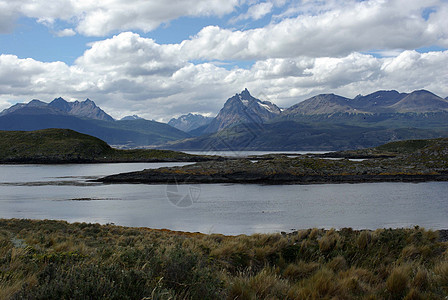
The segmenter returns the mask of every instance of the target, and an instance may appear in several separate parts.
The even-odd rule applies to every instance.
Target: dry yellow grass
[[[250,236],[237,236],[209,235],[142,228],[127,228],[119,226],[49,221],[13,220],[0,220],[0,299],[18,299],[22,298],[43,299],[79,299],[87,297],[105,299],[246,299],[443,299],[448,293],[448,244],[438,240],[437,232],[427,231],[421,228],[367,231],[310,229],[287,235],[275,234],[257,234]]]

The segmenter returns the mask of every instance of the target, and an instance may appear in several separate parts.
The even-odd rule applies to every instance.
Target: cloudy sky
[[[38,99],[48,102],[60,96],[70,100],[90,98],[115,118],[131,114],[137,114],[148,119],[167,121],[172,117],[191,112],[215,115],[228,98],[247,87],[253,95],[263,100],[269,100],[282,107],[287,107],[319,93],[336,93],[348,98],[382,89],[408,92],[418,89],[427,89],[443,97],[448,96],[448,0],[294,0],[172,0],[168,1],[150,0],[53,0],[0,0],[0,110],[16,103]]]

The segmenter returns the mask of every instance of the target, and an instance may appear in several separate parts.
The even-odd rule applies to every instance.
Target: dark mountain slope
[[[421,129],[413,127],[405,128],[365,127],[343,124],[322,123],[318,124],[302,123],[291,121],[279,121],[265,124],[241,124],[221,131],[217,133],[167,144],[163,148],[178,150],[190,150],[213,151],[219,150],[242,151],[252,150],[303,151],[319,150],[324,151],[332,151],[348,149],[356,149],[376,146],[387,142],[406,139],[433,138],[448,136],[448,128],[442,129]]]

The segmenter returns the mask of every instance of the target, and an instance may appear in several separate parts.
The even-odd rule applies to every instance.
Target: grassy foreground
[[[71,224],[62,221],[0,220],[0,299],[227,299],[444,299],[448,293],[448,242],[441,242],[437,232],[420,229],[382,229],[374,231],[334,230],[308,229],[289,234],[257,234],[249,236],[238,236],[208,235],[105,225],[78,223]]]

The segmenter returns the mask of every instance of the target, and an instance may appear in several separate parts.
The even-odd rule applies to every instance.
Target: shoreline
[[[418,225],[414,225],[407,227],[381,227],[373,229],[366,228],[358,229],[354,229],[351,227],[331,228],[317,227],[310,227],[298,229],[294,229],[288,232],[284,231],[272,232],[267,232],[263,233],[259,232],[255,232],[250,234],[233,234],[211,233],[205,233],[197,231],[190,231],[174,230],[166,228],[155,228],[143,226],[132,226],[120,225],[113,223],[81,222],[83,221],[70,222],[62,219],[41,219],[19,218],[4,218],[0,217],[0,229],[4,223],[13,222],[37,223],[41,224],[44,223],[53,224],[57,223],[66,224],[67,226],[80,225],[108,227],[113,227],[131,230],[133,229],[148,232],[152,232],[177,235],[182,236],[219,236],[231,238],[244,237],[250,237],[256,235],[272,235],[291,236],[296,235],[303,231],[312,230],[320,230],[324,232],[334,231],[335,232],[347,231],[356,232],[373,232],[377,230],[422,230],[435,232],[439,232],[439,242],[448,242],[448,228],[436,229],[422,227]]]
[[[246,184],[285,185],[297,184],[302,185],[314,184],[361,183],[394,182],[408,182],[413,183],[437,181],[448,181],[448,174],[414,174],[380,175],[301,175],[279,174],[274,175],[246,174],[239,173],[229,174],[201,175],[179,174],[163,173],[152,170],[125,173],[107,176],[92,181],[95,182],[101,182],[107,184],[120,183],[143,184],[208,184],[223,183]]]

